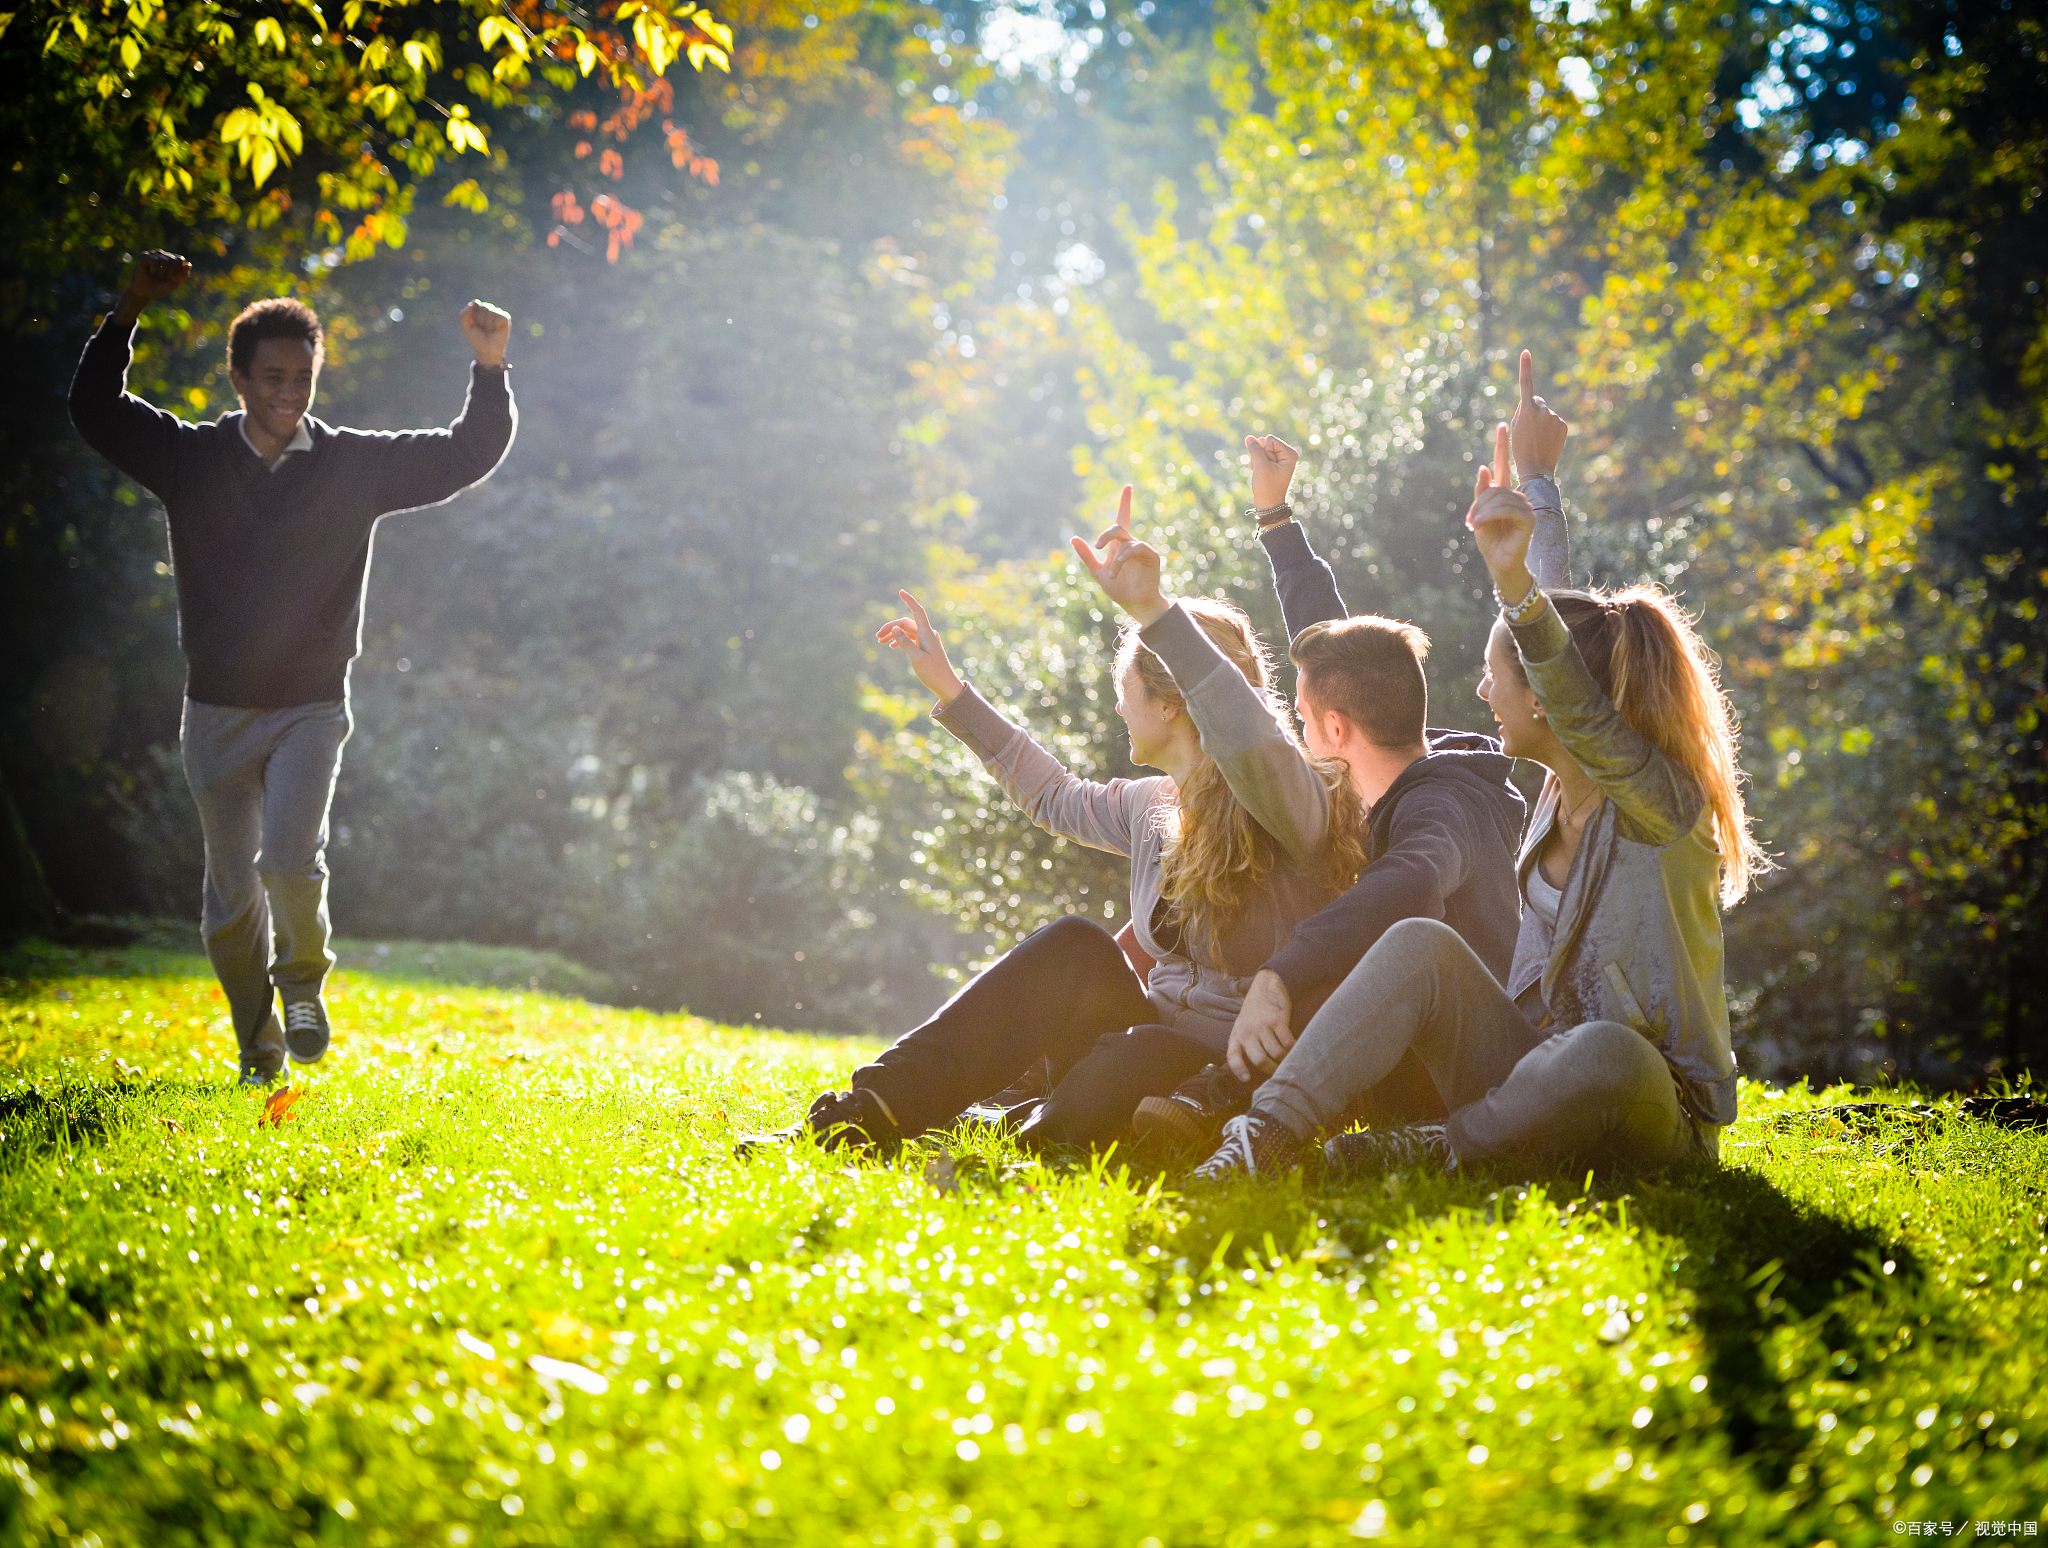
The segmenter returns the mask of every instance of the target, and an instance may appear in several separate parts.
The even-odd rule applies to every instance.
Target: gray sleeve
[[[1151,798],[1158,781],[1089,781],[1073,775],[1052,754],[988,703],[970,684],[933,718],[971,750],[1011,799],[1037,827],[1088,846],[1128,857],[1135,850],[1143,824],[1150,821]]]
[[[1548,591],[1570,586],[1569,527],[1562,505],[1560,487],[1553,478],[1537,476],[1523,481],[1520,488],[1535,510],[1535,529],[1531,538],[1526,563],[1538,585]]]
[[[1530,623],[1510,626],[1527,676],[1553,728],[1570,753],[1615,804],[1621,831],[1634,841],[1655,846],[1668,845],[1692,831],[1704,807],[1704,795],[1695,781],[1624,720],[1592,675],[1554,606],[1546,604]]]
[[[1287,734],[1268,704],[1178,604],[1141,632],[1141,639],[1168,667],[1187,702],[1205,751],[1215,760],[1234,796],[1292,860],[1307,863],[1327,848],[1330,813],[1329,790],[1300,747]]]

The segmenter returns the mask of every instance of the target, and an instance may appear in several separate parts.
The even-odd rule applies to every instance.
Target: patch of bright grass
[[[866,1165],[803,1148],[735,1162],[734,1135],[785,1121],[874,1046],[751,1032],[546,996],[338,973],[331,991],[338,1045],[282,1125],[262,1125],[263,1097],[227,1086],[225,1012],[202,961],[150,951],[41,950],[0,961],[0,1514],[7,1539],[35,1543],[652,1543],[1253,1545],[1262,1543],[1879,1543],[1909,1522],[2039,1522],[2048,1503],[2046,1139],[1954,1117],[1881,1119],[1863,1131],[1802,1114],[1828,1095],[1749,1088],[1719,1171],[1622,1185],[1394,1176],[1341,1187],[1297,1179],[1206,1197],[1110,1162],[1045,1167],[976,1135]]]

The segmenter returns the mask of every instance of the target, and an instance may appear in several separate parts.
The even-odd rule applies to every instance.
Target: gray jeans
[[[1718,1154],[1717,1131],[1701,1132],[1681,1106],[1673,1073],[1655,1045],[1630,1027],[1605,1020],[1586,1023],[1546,1036],[1528,1020],[1459,934],[1439,921],[1408,919],[1391,926],[1319,1010],[1251,1104],[1253,1112],[1275,1118],[1303,1139],[1338,1124],[1351,1101],[1386,1077],[1410,1046],[1428,1068],[1450,1112],[1447,1135],[1461,1162],[1511,1152],[1534,1159],[1583,1158],[1593,1163],[1654,1170],[1693,1155]]]
[[[184,770],[201,818],[206,853],[202,924],[207,953],[229,1002],[243,1070],[267,1077],[282,1067],[286,1050],[273,1006],[276,991],[288,1002],[317,997],[334,960],[327,948],[330,926],[326,900],[328,816],[342,749],[353,725],[345,699],[277,709],[249,709],[208,705],[186,700],[180,741]]]

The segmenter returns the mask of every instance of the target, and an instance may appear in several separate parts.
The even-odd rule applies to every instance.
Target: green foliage
[[[81,955],[39,948],[9,958],[0,1039],[13,1073],[0,1105],[0,1412],[9,1531],[25,1542],[122,1541],[814,1542],[851,1533],[884,1541],[1163,1542],[1879,1542],[1905,1520],[2038,1520],[2048,1436],[2039,1390],[2048,1328],[2038,1176],[2045,1140],[1907,1107],[1854,1132],[1812,1112],[1813,1095],[1748,1088],[1720,1170],[1623,1186],[1399,1175],[1348,1187],[1293,1181],[1202,1197],[1109,1164],[1046,1167],[967,1134],[870,1166],[802,1149],[734,1162],[734,1133],[779,1120],[866,1051],[522,994],[344,974],[335,983],[341,1039],[282,1125],[260,1125],[261,1097],[225,1088],[226,1022],[203,964],[150,953]]]
[[[694,4],[628,3],[607,20],[633,23],[628,31],[598,23],[594,12],[453,0],[345,0],[334,19],[310,0],[249,20],[207,0],[130,0],[122,5],[41,2],[0,23],[0,50],[19,86],[0,110],[16,160],[5,185],[28,218],[13,234],[16,263],[48,275],[95,248],[157,246],[197,227],[241,226],[261,233],[290,216],[301,244],[334,248],[335,259],[358,259],[405,242],[413,185],[453,156],[491,154],[485,119],[493,109],[545,111],[595,69],[614,86],[642,92],[680,55],[693,67],[729,68],[730,30]],[[314,153],[307,173],[264,191],[274,173],[307,155]]]
[[[2040,246],[2004,236],[1992,209],[2032,232],[2041,216],[2022,148],[2043,141],[2023,80],[2039,70],[2036,21],[1982,10],[1963,23],[1934,6],[1730,10],[1717,1],[1586,13],[1470,2],[1436,6],[1315,4],[1229,12],[1214,41],[1214,157],[1125,220],[1143,307],[1109,297],[1076,313],[1092,444],[1075,456],[1089,506],[1134,480],[1146,534],[1170,552],[1169,583],[1239,597],[1272,628],[1264,564],[1245,531],[1238,437],[1278,431],[1305,445],[1296,499],[1353,608],[1415,619],[1435,640],[1429,674],[1439,724],[1485,725],[1471,695],[1492,610],[1461,524],[1475,459],[1511,406],[1514,352],[1533,347],[1547,394],[1575,424],[1564,472],[1580,578],[1662,581],[1699,611],[1744,719],[1754,813],[1782,868],[1728,924],[1745,1056],[1770,1068],[2016,1070],[2037,1058],[2048,796],[2040,775],[2047,480],[2039,472]],[[1005,632],[1010,660],[1037,661],[1088,633],[1060,558],[1010,587],[1043,587],[1038,642]],[[1059,727],[1070,742],[1101,747],[1116,738],[1102,701],[1078,698]],[[1014,818],[975,838],[976,851],[1031,853]],[[927,846],[948,901],[972,878],[957,854]],[[1029,698],[1023,675],[997,664],[996,688]]]

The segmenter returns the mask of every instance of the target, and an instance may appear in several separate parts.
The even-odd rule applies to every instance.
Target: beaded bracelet
[[[1288,502],[1284,501],[1268,508],[1255,506],[1247,508],[1247,514],[1260,530],[1279,525],[1294,518],[1291,506]]]
[[[1502,617],[1512,626],[1526,625],[1534,620],[1540,613],[1547,598],[1542,588],[1534,584],[1519,604],[1510,605],[1496,586],[1493,591],[1501,610]]]

